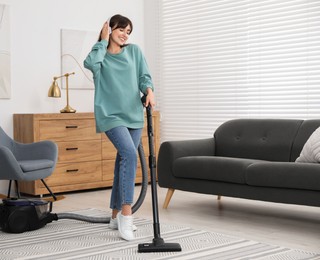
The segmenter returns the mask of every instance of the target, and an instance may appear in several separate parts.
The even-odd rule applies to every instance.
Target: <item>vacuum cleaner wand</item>
[[[150,105],[146,107],[147,115],[147,123],[149,150],[149,164],[151,179],[152,208],[153,210],[153,221],[154,237],[152,243],[143,243],[138,245],[138,252],[142,253],[153,252],[167,252],[180,251],[182,250],[180,244],[176,243],[165,243],[160,234],[160,229],[158,209],[157,187],[156,180],[156,159],[154,149],[154,140],[152,118],[152,109]],[[144,105],[146,101],[146,96],[144,95],[141,100]]]

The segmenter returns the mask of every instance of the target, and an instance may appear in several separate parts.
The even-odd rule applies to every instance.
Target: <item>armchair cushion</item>
[[[39,160],[28,160],[18,161],[19,164],[23,172],[29,172],[34,171],[51,168],[55,165],[54,161],[45,159],[41,159]]]

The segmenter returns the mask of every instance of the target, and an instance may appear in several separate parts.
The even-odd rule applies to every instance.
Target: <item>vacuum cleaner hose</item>
[[[148,186],[148,169],[147,164],[145,159],[145,155],[143,147],[141,140],[140,143],[138,147],[138,152],[142,173],[142,180],[140,193],[138,198],[134,205],[132,207],[132,213],[136,212],[139,209],[143,202],[145,198]],[[72,213],[56,213],[58,219],[73,219],[87,222],[96,223],[110,223],[110,217],[99,217],[85,216],[80,214]]]
[[[73,219],[87,222],[96,223],[110,223],[110,217],[98,217],[86,216],[78,214],[72,213],[56,213],[58,219]]]
[[[143,147],[142,140],[140,140],[140,143],[138,147],[138,152],[142,174],[142,178],[141,187],[140,193],[138,198],[134,205],[132,207],[132,213],[136,212],[139,209],[143,202],[145,198],[147,192],[148,184],[148,166],[145,157],[144,149]]]

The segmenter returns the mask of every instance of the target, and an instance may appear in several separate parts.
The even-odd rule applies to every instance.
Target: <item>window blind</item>
[[[300,119],[319,118],[320,112],[320,2],[316,0],[214,0],[161,0],[160,16],[159,69],[157,95],[157,101],[161,114],[161,141],[212,137],[214,130],[222,123],[233,118],[296,118]]]

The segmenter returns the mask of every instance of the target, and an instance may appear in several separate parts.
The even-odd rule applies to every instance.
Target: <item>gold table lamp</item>
[[[68,81],[68,77],[75,74],[75,72],[71,72],[73,73],[67,73],[63,75],[56,77],[53,78],[53,82],[48,92],[48,97],[60,98],[61,97],[61,93],[60,89],[56,80],[63,77],[66,77],[66,92],[67,104],[65,108],[59,111],[62,113],[74,113],[77,111],[69,105],[69,92]]]

